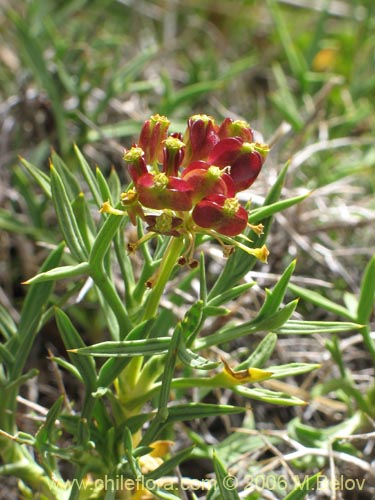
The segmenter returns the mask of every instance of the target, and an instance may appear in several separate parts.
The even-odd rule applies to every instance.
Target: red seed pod
[[[163,142],[167,137],[168,130],[170,123],[166,117],[157,114],[150,117],[150,119],[144,122],[138,141],[139,145],[144,151],[146,164],[153,165],[159,161],[161,164],[162,158]]]
[[[198,160],[206,160],[211,150],[219,140],[218,133],[217,135],[218,128],[213,118],[207,115],[194,115],[189,118],[186,131],[183,139],[186,146],[185,156],[183,164],[185,166],[189,165],[192,162]]]
[[[238,137],[245,141],[250,143],[254,141],[254,137],[253,132],[250,126],[246,121],[240,120],[233,120],[229,118],[225,118],[220,127],[218,131],[218,135],[220,139],[232,137]]]
[[[211,152],[207,161],[212,164],[222,167],[230,166],[230,175],[234,181],[236,193],[245,189],[251,186],[259,174],[265,159],[265,154],[263,155],[258,151],[256,143],[248,143],[237,137],[233,137],[224,139],[217,143]]]
[[[128,171],[133,181],[136,182],[140,177],[148,172],[143,149],[134,144],[130,149],[125,151],[124,155],[124,159],[127,164]]]
[[[200,201],[195,207],[192,213],[192,217],[195,223],[204,228],[212,229],[223,235],[230,236],[235,236],[239,234],[246,228],[248,219],[248,212],[241,206],[236,198],[228,198],[219,194],[214,194]]]
[[[139,178],[136,184],[136,187],[140,203],[146,207],[160,210],[169,209],[179,211],[189,211],[192,207],[192,187],[184,180],[176,177],[168,176],[163,173],[152,174],[148,173]]]
[[[182,178],[193,188],[193,204],[212,194],[221,194],[228,197],[234,196],[235,192],[235,187],[232,179],[225,169],[220,168],[203,161],[197,161],[190,164],[182,173]]]
[[[165,140],[163,144],[163,166],[162,170],[167,176],[171,176],[178,177],[179,168],[181,164],[184,157],[185,144],[182,141],[182,135],[177,133],[171,135]]]

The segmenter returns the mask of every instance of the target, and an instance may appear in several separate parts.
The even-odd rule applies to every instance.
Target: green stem
[[[156,273],[152,278],[154,285],[146,302],[144,314],[142,321],[150,319],[156,315],[162,295],[176,263],[181,254],[184,241],[182,237],[173,237],[170,241]],[[149,377],[142,377],[143,356],[137,356],[132,359],[118,378],[118,395],[122,403],[124,412],[129,412],[129,404],[134,398],[134,391],[138,394],[144,392],[148,392],[150,386],[155,379],[155,375],[159,376],[159,372],[146,380]],[[134,405],[132,407],[134,412]]]
[[[184,241],[182,237],[173,237],[170,242],[165,253],[155,276],[155,283],[147,300],[143,320],[150,319],[156,315],[163,292],[177,261],[180,256]]]

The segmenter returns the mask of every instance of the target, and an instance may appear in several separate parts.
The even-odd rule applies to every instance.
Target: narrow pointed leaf
[[[50,281],[56,281],[60,279],[70,278],[75,277],[81,276],[88,273],[89,269],[89,266],[87,262],[82,262],[84,263],[74,265],[64,266],[58,267],[45,272],[40,273],[26,281],[24,284],[29,284],[40,283]]]
[[[14,336],[17,332],[17,326],[15,322],[6,308],[1,303],[0,305],[0,331],[5,339],[8,339]]]
[[[62,181],[67,192],[68,197],[71,201],[78,196],[81,191],[81,188],[78,181],[76,177],[67,166],[60,156],[54,151],[52,151],[51,158],[51,163],[55,168],[59,175]]]
[[[270,366],[266,368],[273,373],[271,378],[277,379],[300,374],[307,373],[314,370],[319,368],[320,366],[319,364],[303,363],[291,363],[283,365],[275,366]]]
[[[295,268],[296,262],[297,261],[293,261],[286,269],[273,289],[267,296],[265,301],[257,316],[258,320],[269,316],[277,312],[284,298],[290,278]]]
[[[55,430],[56,422],[62,410],[63,405],[64,401],[64,396],[62,395],[56,400],[49,410],[44,423],[38,430],[35,437],[35,444],[37,449],[39,445],[42,446],[51,442],[51,433]]]
[[[49,198],[52,196],[51,191],[50,180],[47,174],[46,174],[37,167],[32,164],[25,159],[20,156],[20,161],[29,173],[34,179]]]
[[[257,224],[261,222],[265,219],[275,214],[283,211],[292,206],[301,202],[307,198],[311,193],[307,192],[306,194],[301,195],[283,200],[278,201],[267,206],[260,207],[250,211],[249,220],[250,224]]]
[[[184,365],[194,369],[207,370],[213,369],[220,365],[220,362],[214,361],[209,360],[201,356],[187,348],[183,342],[181,342],[178,348],[178,356],[180,360]]]
[[[304,500],[307,494],[311,492],[316,490],[316,485],[320,475],[322,474],[319,472],[314,475],[307,478],[305,477],[283,500]]]
[[[292,283],[288,283],[288,288],[295,294],[299,297],[321,308],[340,316],[342,316],[350,320],[355,320],[356,318],[345,307],[338,304],[328,299],[319,293],[315,291],[303,288]]]
[[[148,339],[125,341],[108,341],[86,347],[76,348],[77,346],[70,348],[72,353],[79,355],[101,357],[130,357],[143,355],[160,354],[165,354],[168,350],[169,345],[171,340],[170,337],[160,337],[155,339]]]
[[[330,333],[334,334],[361,329],[362,325],[349,322],[335,322],[313,321],[288,320],[284,325],[274,329],[278,334],[293,335],[310,335],[320,333]]]
[[[213,458],[214,469],[217,481],[217,485],[220,491],[221,496],[220,497],[224,500],[240,500],[239,496],[236,489],[237,480],[235,476],[230,476],[219,459],[214,451]]]
[[[258,321],[257,318],[239,325],[226,327],[211,335],[197,340],[195,347],[197,350],[231,341],[244,336],[260,331],[268,331],[280,329],[287,321],[293,313],[297,305],[298,301],[293,301],[286,305],[275,314],[268,318]]]
[[[258,368],[262,368],[271,356],[276,346],[277,340],[277,334],[271,332],[266,335],[258,345],[253,353],[244,361],[237,366],[237,370],[246,369],[251,367]]]
[[[218,295],[207,303],[207,307],[208,306],[216,307],[228,302],[234,300],[241,295],[251,288],[257,283],[253,282],[250,282],[233,287]]]
[[[47,282],[49,283],[32,284],[28,289],[21,313],[21,317],[18,329],[17,344],[13,345],[11,351],[18,361],[13,365],[12,374],[12,379],[22,372],[25,362],[34,343],[43,311],[48,301],[53,288],[53,282]],[[58,265],[62,256],[64,249],[64,245],[60,244],[48,257],[42,266],[40,271],[44,272]]]
[[[248,398],[264,402],[265,403],[287,406],[301,405],[305,405],[306,402],[294,396],[281,392],[272,391],[267,389],[261,388],[255,388],[243,386],[240,385],[233,388],[233,391],[242,396]]]
[[[59,223],[62,234],[74,258],[79,262],[87,260],[87,253],[84,242],[80,233],[72,208],[62,181],[55,169],[51,166],[51,177],[52,197]]]
[[[83,155],[77,146],[75,144],[74,148],[76,155],[78,159],[80,169],[93,196],[95,202],[98,207],[100,207],[103,201],[101,195],[96,178],[91,168]]]
[[[151,472],[148,472],[145,476],[146,479],[157,479],[161,477],[169,474],[181,463],[190,457],[193,450],[194,446],[185,449],[177,453],[167,460],[161,465]]]
[[[92,357],[74,356],[69,350],[80,347],[84,348],[85,345],[81,337],[66,314],[60,309],[56,308],[55,311],[56,322],[71,361],[78,370],[82,378],[86,385],[87,392],[91,392],[95,391],[97,385],[96,378],[97,380],[95,363]]]
[[[96,177],[97,183],[101,194],[102,202],[107,201],[111,203],[112,205],[112,197],[111,192],[106,180],[103,175],[99,168],[96,168]]]
[[[375,289],[375,254],[370,260],[365,269],[361,284],[360,294],[357,312],[357,316],[356,320],[364,325],[366,325],[369,321],[372,313],[374,309]]]
[[[203,403],[191,403],[187,404],[177,405],[169,407],[168,422],[183,421],[199,418],[206,418],[212,416],[227,415],[241,413],[247,410],[241,407],[226,405],[222,405]]]

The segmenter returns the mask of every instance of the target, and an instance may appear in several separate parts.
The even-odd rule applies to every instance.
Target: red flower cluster
[[[219,127],[211,116],[203,115],[195,115],[190,117],[184,134],[175,133],[167,135],[170,123],[166,117],[155,115],[145,122],[142,128],[138,142],[125,152],[124,158],[134,185],[132,189],[122,194],[121,200],[133,224],[139,216],[149,224],[148,230],[157,233],[175,236],[190,235],[200,232],[229,238],[241,234],[248,224],[248,213],[239,203],[236,194],[252,185],[261,169],[269,149],[266,145],[254,142],[253,132],[247,122],[226,118]],[[150,214],[144,209],[162,210],[161,214]],[[107,205],[101,210],[114,213]]]

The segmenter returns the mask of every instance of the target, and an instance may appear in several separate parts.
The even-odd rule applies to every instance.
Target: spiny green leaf
[[[93,244],[92,247],[89,260],[90,268],[94,271],[102,266],[106,254],[114,238],[116,233],[123,223],[124,223],[125,219],[124,217],[114,215],[110,215],[105,221],[97,235]]]
[[[79,231],[81,235],[86,248],[87,252],[90,252],[95,233],[96,233],[96,227],[90,212],[90,210],[85,199],[85,195],[81,192],[72,203],[72,207],[77,223]]]
[[[189,403],[180,405],[170,406],[168,410],[168,422],[191,420],[197,418],[206,418],[212,416],[216,416],[242,413],[247,410],[241,407],[217,404],[197,403]]]
[[[195,446],[191,446],[191,447],[184,449],[180,451],[175,454],[161,465],[151,472],[148,472],[145,476],[146,479],[156,479],[169,474],[182,462],[189,458]]]

